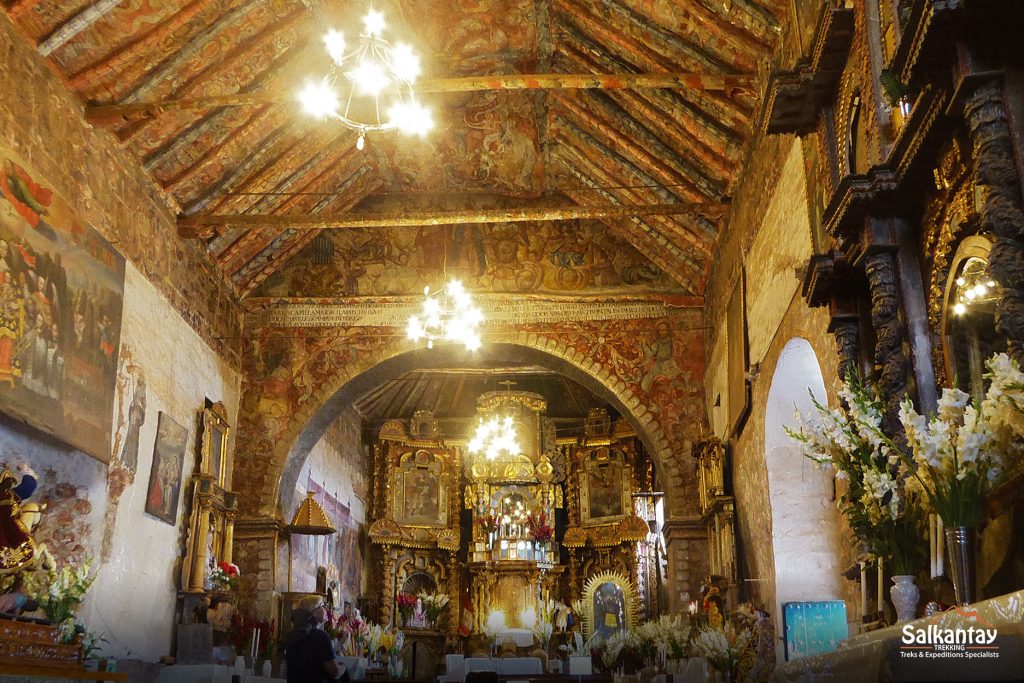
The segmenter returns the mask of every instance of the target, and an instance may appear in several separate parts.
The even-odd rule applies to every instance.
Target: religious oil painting
[[[118,351],[121,330],[125,269],[125,259],[91,227],[83,224],[68,204],[38,174],[6,150],[0,149],[0,410],[24,420],[100,460],[109,462]]]
[[[586,458],[581,476],[581,520],[584,526],[617,522],[629,513],[629,480],[628,470],[622,460],[622,454],[612,449],[601,448]]]
[[[442,461],[426,451],[420,451],[403,455],[400,466],[396,471],[396,496],[395,501],[396,521],[401,524],[436,527],[445,526],[447,518],[445,504],[447,497],[444,493],[442,485]]]
[[[581,596],[583,611],[581,615],[584,637],[589,638],[595,634],[604,641],[616,633],[628,630],[636,625],[637,614],[636,605],[637,592],[634,585],[626,575],[618,572],[605,572],[590,577],[584,585]]]
[[[188,430],[177,423],[166,413],[159,412],[158,426],[145,506],[146,512],[172,525],[176,523],[179,496],[184,459],[187,444]]]

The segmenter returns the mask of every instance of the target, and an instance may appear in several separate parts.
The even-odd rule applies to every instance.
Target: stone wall
[[[802,266],[812,254],[810,209],[805,188],[806,179],[800,142],[789,135],[758,138],[746,173],[738,189],[731,222],[714,261],[707,296],[708,336],[707,403],[716,435],[730,440],[736,508],[741,579],[747,579],[740,591],[777,617],[777,591],[788,592],[776,584],[777,573],[772,506],[786,505],[787,496],[802,497],[799,486],[785,491],[770,491],[765,448],[767,399],[782,349],[793,338],[805,338],[813,348],[827,388],[831,391],[836,381],[837,354],[833,338],[827,333],[828,315],[824,309],[809,309],[799,293]],[[740,432],[732,434],[726,418],[728,413],[726,308],[728,297],[742,271],[747,281],[746,313],[750,346],[752,409]],[[846,566],[846,550],[838,531],[825,527],[799,538],[786,537],[779,542],[831,550],[837,566]],[[804,512],[809,515],[824,514],[833,501],[824,499]],[[804,570],[816,571],[819,558],[813,558]],[[787,571],[789,577],[801,575]]]
[[[109,241],[149,279],[202,339],[237,368],[242,317],[238,301],[221,276],[203,255],[197,242],[177,239],[175,204],[155,186],[136,160],[130,157],[109,133],[85,124],[81,103],[70,93],[4,14],[0,12],[0,71],[3,75],[5,96],[0,99],[0,143],[27,161],[61,195],[71,201],[78,221],[94,228]]]

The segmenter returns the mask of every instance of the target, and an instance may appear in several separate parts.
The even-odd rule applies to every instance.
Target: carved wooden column
[[[460,586],[461,585],[459,569],[460,569],[455,552],[450,552],[448,556],[448,586],[449,604],[448,635],[453,638],[457,636],[462,609],[460,595],[461,595]]]
[[[896,259],[893,251],[887,248],[871,248],[864,260],[864,265],[871,297],[871,321],[876,334],[875,363],[877,370],[877,384],[886,408],[883,418],[883,430],[893,436],[903,433],[898,417],[900,403],[906,394],[908,375],[908,359],[904,349],[904,328],[900,316],[900,297]],[[869,221],[877,220],[869,217]]]
[[[1024,362],[1024,215],[1019,204],[1020,190],[1020,176],[1014,162],[1013,144],[1001,87],[993,82],[980,87],[966,99],[964,111],[973,146],[973,171],[976,188],[976,206],[983,229],[993,234],[993,244],[989,258],[989,271],[1003,290],[996,309],[996,323],[1000,331],[1008,337],[1008,352],[1019,362]]]
[[[580,595],[579,574],[579,568],[578,559],[576,553],[576,548],[570,547],[567,548],[569,557],[569,590],[570,602],[578,599]]]
[[[381,584],[380,607],[379,623],[384,625],[391,624],[393,608],[395,597],[395,562],[392,554],[393,548],[389,545],[382,548],[381,567],[382,580]]]
[[[234,526],[236,514],[232,512],[225,513],[225,521],[222,556],[224,562],[233,563]]]

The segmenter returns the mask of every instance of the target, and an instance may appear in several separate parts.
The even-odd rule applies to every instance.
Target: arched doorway
[[[840,539],[831,472],[820,468],[802,454],[799,446],[785,432],[785,426],[795,426],[794,410],[809,417],[816,415],[810,394],[823,404],[828,401],[820,367],[811,344],[803,338],[794,338],[787,343],[780,354],[768,393],[765,420],[765,450],[769,499],[771,508],[773,554],[775,570],[775,612],[779,629],[782,624],[781,604],[792,601],[838,599],[841,595]]]
[[[284,461],[277,489],[279,509],[285,517],[299,503],[295,498],[295,484],[314,445],[320,440],[328,426],[350,405],[377,385],[396,378],[412,369],[438,369],[450,367],[464,367],[469,363],[459,347],[442,346],[432,349],[419,349],[390,356],[346,381],[312,414],[296,437]],[[611,385],[607,377],[584,370],[575,363],[554,353],[523,345],[508,343],[495,343],[477,352],[474,361],[483,367],[494,361],[534,364],[559,373],[579,384],[608,403],[630,422],[667,484],[680,481],[680,466],[668,450],[666,437],[642,400],[624,387]]]

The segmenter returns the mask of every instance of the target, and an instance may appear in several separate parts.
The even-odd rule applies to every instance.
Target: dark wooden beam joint
[[[854,12],[853,8],[831,6],[824,9],[817,27],[811,52],[807,59],[794,70],[774,72],[770,75],[765,101],[764,132],[768,134],[793,133],[802,136],[815,128],[819,111],[834,96],[851,47],[855,31]]]
[[[1019,201],[1021,181],[1014,159],[1013,143],[1001,85],[993,82],[979,87],[965,100],[964,113],[973,147],[973,178],[975,186],[975,207],[980,219],[982,231],[992,233],[993,243],[989,259],[989,271],[1001,287],[1002,295],[996,307],[996,323],[999,330],[1007,336],[1009,353],[1019,362],[1024,362],[1024,218]]]

